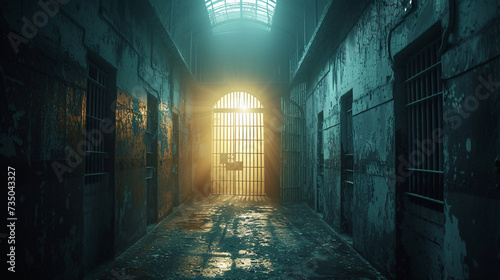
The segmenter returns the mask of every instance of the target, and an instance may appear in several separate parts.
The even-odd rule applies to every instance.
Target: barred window
[[[87,81],[86,119],[86,131],[89,137],[96,140],[92,142],[87,142],[86,148],[85,171],[85,184],[91,184],[100,182],[103,175],[108,174],[105,170],[105,159],[109,153],[105,150],[104,139],[104,135],[100,129],[102,122],[104,122],[105,114],[105,107],[109,84],[109,76],[104,71],[94,64],[89,61],[89,69]]]
[[[442,133],[443,99],[443,85],[441,79],[441,61],[439,56],[440,38],[419,51],[406,61],[406,76],[405,83],[407,98],[406,106],[408,117],[408,157],[410,167],[406,168],[410,174],[407,194],[422,201],[436,205],[443,205],[443,145],[436,136]]]

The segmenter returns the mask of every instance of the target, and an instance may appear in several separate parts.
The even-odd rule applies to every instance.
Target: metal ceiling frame
[[[220,25],[233,22],[236,20],[249,20],[260,25],[264,25],[266,30],[270,30],[277,0],[205,0],[205,5],[206,5],[211,23],[214,28]]]

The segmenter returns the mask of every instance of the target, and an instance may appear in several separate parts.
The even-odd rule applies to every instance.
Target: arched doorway
[[[264,174],[264,108],[258,99],[246,92],[233,92],[224,96],[214,104],[212,118],[212,151],[211,166],[212,194],[258,195],[265,195]]]

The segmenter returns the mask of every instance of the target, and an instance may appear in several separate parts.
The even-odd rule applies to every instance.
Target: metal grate
[[[300,106],[303,106],[305,102],[306,98],[306,83],[301,83],[295,86],[294,86],[291,92],[290,99],[296,103]]]
[[[234,92],[225,96],[216,103],[213,110],[212,153],[212,170],[211,174],[212,180],[212,194],[262,195],[265,195],[264,182],[264,130],[263,107],[257,99],[248,93],[240,92]]]
[[[282,98],[281,103],[282,116],[281,123],[281,151],[280,180],[281,202],[284,204],[301,202],[304,196],[303,192],[305,184],[304,179],[305,174],[304,156],[304,147],[302,139],[304,132],[304,123],[303,112],[296,102]]]
[[[86,148],[85,169],[85,184],[91,184],[101,182],[102,176],[108,174],[105,170],[105,159],[108,154],[104,146],[104,135],[100,129],[102,123],[105,117],[106,94],[108,90],[108,83],[109,79],[107,74],[94,64],[89,62],[89,69],[87,83],[86,120],[86,128],[87,138],[92,140],[87,142]]]
[[[410,58],[406,64],[406,87],[408,104],[406,104],[408,115],[408,156],[411,167],[407,169],[410,174],[408,194],[413,197],[440,204],[443,202],[443,145],[433,137],[442,130],[443,100],[443,85],[441,79],[441,62],[438,52],[442,40],[438,39]]]

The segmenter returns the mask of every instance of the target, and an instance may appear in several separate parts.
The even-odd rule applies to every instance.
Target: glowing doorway
[[[212,134],[212,155],[211,166],[212,194],[258,195],[265,195],[264,176],[264,110],[259,100],[247,93],[241,92],[233,92],[222,97],[213,107]]]

